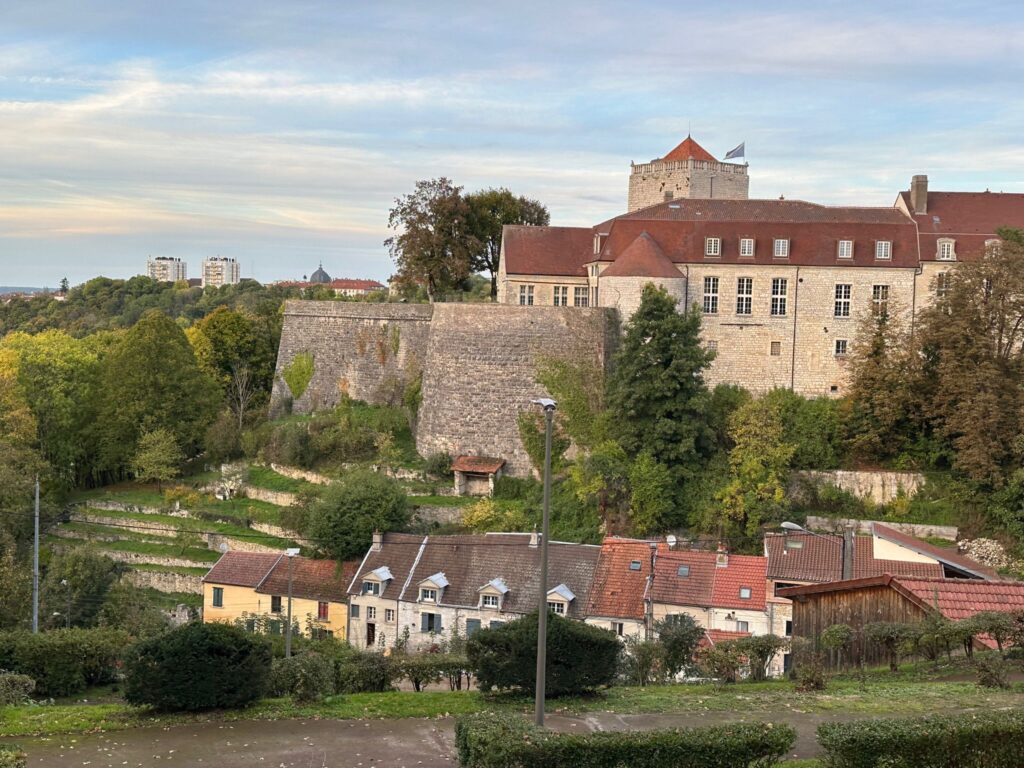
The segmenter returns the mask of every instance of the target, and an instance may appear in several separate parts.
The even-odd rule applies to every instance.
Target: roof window
[[[690,567],[687,565],[679,565],[677,569],[677,576],[684,578],[688,577],[690,573]]]
[[[745,586],[741,586],[739,590],[739,595],[740,599],[748,600],[751,599],[752,591],[750,587]]]
[[[634,560],[630,562],[629,569],[632,571],[640,571],[642,565],[640,560]]]

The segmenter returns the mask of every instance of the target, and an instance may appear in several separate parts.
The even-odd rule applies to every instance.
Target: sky
[[[206,255],[239,258],[244,276],[266,281],[301,278],[321,264],[334,277],[387,278],[394,269],[384,247],[390,205],[419,179],[447,176],[468,190],[503,186],[546,203],[554,225],[591,225],[625,210],[629,164],[663,156],[689,132],[716,157],[746,141],[751,197],[788,197],[835,204],[890,205],[913,174],[927,173],[931,189],[1024,192],[1024,4],[1017,2],[602,2],[345,2],[209,0],[5,0],[0,6],[0,285],[56,285],[65,275],[74,285],[96,275],[125,277],[142,272],[148,255],[182,257],[195,277]]]

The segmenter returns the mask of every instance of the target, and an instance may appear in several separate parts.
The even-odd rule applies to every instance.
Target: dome
[[[330,283],[332,279],[329,274],[324,271],[321,263],[318,268],[311,276],[309,282],[314,283],[325,284]]]

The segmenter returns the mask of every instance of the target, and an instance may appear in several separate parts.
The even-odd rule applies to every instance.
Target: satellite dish
[[[221,541],[217,546],[218,551],[223,554],[229,552],[229,547],[227,542]]]
[[[678,541],[675,535],[670,534],[666,537],[666,541],[670,549],[675,547]]]

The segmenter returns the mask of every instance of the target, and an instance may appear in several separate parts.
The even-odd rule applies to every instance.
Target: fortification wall
[[[336,405],[343,393],[355,399],[376,403],[398,403],[407,382],[418,374],[426,352],[432,308],[426,305],[382,304],[335,302],[287,301],[272,396],[272,412],[280,413],[290,397],[295,412],[308,412]],[[313,375],[305,391],[295,398],[284,378],[284,374],[296,356],[304,352],[312,354],[314,359]]]
[[[605,309],[500,305],[436,304],[423,375],[423,399],[418,418],[417,443],[421,455],[444,451],[453,455],[469,454],[505,457],[509,474],[521,476],[531,473],[531,464],[518,434],[518,413],[533,407],[530,401],[547,394],[535,380],[536,359],[545,356],[590,356],[604,364],[613,343],[612,313]]]

